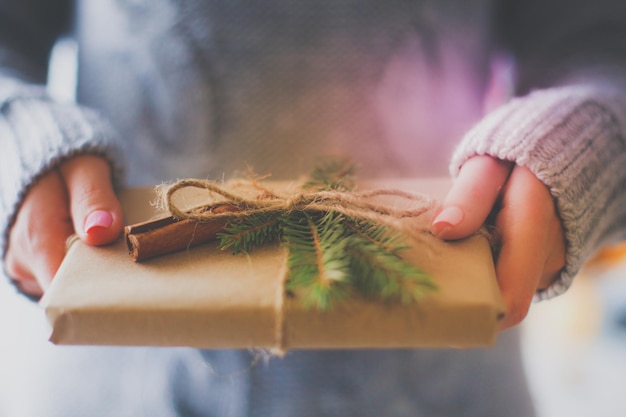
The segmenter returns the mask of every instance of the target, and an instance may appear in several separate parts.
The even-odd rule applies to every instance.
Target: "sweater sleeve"
[[[39,177],[55,167],[62,161],[77,154],[86,153],[102,155],[113,163],[116,181],[121,177],[119,147],[115,134],[108,124],[92,111],[72,103],[57,103],[47,95],[45,85],[48,57],[55,40],[67,27],[67,17],[70,13],[69,2],[63,1],[55,2],[30,0],[22,1],[0,0],[0,150],[0,241],[0,250],[5,253],[8,233],[21,203],[29,188]]]
[[[524,97],[514,99],[489,115],[469,132],[455,152],[451,166],[453,175],[457,175],[464,162],[474,155],[488,155],[529,168],[551,191],[564,227],[567,246],[566,267],[558,281],[538,296],[545,299],[564,292],[583,263],[601,246],[626,235],[626,144],[623,117],[626,112],[626,90],[583,84],[538,90]]]
[[[524,2],[513,2],[506,15],[500,16],[505,20],[503,37],[518,62],[517,97],[488,115],[463,138],[452,159],[451,172],[456,176],[465,161],[475,155],[488,155],[529,168],[551,191],[564,228],[567,250],[565,267],[559,279],[549,288],[536,295],[538,299],[548,298],[566,291],[584,262],[602,246],[626,236],[626,64],[620,61],[626,54],[617,52],[626,44],[626,6],[611,0],[595,2],[578,2],[574,5],[558,0],[544,2],[531,0]]]

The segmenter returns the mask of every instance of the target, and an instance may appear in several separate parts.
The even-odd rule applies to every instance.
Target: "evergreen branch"
[[[354,177],[355,165],[346,160],[339,158],[333,158],[325,161],[314,168],[310,175],[309,180],[303,186],[304,189],[311,189],[345,191],[351,191],[354,187]]]
[[[234,254],[245,252],[249,252],[255,247],[274,242],[278,240],[280,236],[280,227],[279,216],[275,213],[262,213],[249,216],[242,219],[229,223],[221,233],[216,236],[219,240],[218,248],[224,250],[232,248]]]
[[[283,236],[289,248],[288,264],[289,274],[286,284],[287,290],[306,289],[303,299],[303,303],[306,308],[314,307],[321,310],[325,310],[331,308],[334,301],[344,298],[349,294],[347,290],[349,267],[349,260],[345,252],[345,230],[342,225],[343,216],[333,212],[328,213],[318,218],[312,216],[306,212],[290,214],[284,221]]]
[[[348,247],[353,284],[358,291],[368,298],[379,298],[385,300],[400,300],[404,305],[412,302],[421,300],[426,295],[437,288],[423,271],[402,259],[398,254],[387,250],[376,243],[359,235],[352,235]]]
[[[402,233],[398,232],[393,233],[387,226],[381,224],[377,224],[369,220],[364,219],[350,220],[346,221],[346,226],[353,234],[358,236],[381,248],[381,249],[397,255],[400,251],[408,248],[409,246],[404,241],[404,236]]]
[[[251,213],[243,219],[231,222],[219,236],[219,249],[232,249],[234,254],[252,251],[256,246],[281,240],[288,250],[287,264],[289,272],[284,286],[287,292],[299,291],[304,307],[322,310],[330,309],[335,302],[357,292],[370,299],[397,300],[405,304],[417,301],[438,288],[424,272],[401,257],[401,251],[408,248],[403,234],[383,224],[330,210],[304,208],[270,212]],[[353,185],[354,166],[344,160],[335,159],[318,166],[311,175],[311,180],[302,187],[325,191],[349,191]]]

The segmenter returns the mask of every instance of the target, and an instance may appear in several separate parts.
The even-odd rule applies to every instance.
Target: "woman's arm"
[[[48,96],[44,87],[50,51],[58,36],[70,29],[71,1],[1,0],[0,5],[0,176],[0,247],[5,261],[4,270],[17,282],[19,287],[32,294],[41,294],[61,262],[66,238],[75,232],[89,243],[96,244],[106,243],[116,237],[121,227],[121,213],[111,185],[112,176],[119,178],[118,167],[111,169],[112,161],[119,161],[115,135],[109,126],[93,112],[72,103],[57,103]]]
[[[444,214],[433,223],[432,231],[443,238],[458,238],[466,235],[492,216],[501,238],[501,251],[496,264],[498,279],[510,314],[503,327],[515,325],[525,316],[534,293],[541,299],[564,292],[583,263],[602,245],[626,235],[626,49],[626,3],[609,0],[580,2],[532,1],[507,2],[500,17],[503,40],[517,61],[517,97],[488,115],[464,137],[452,160],[451,170],[457,180],[443,207],[459,207],[461,214],[451,218]],[[505,169],[492,169],[498,161],[505,161]],[[562,226],[562,236],[554,222]]]

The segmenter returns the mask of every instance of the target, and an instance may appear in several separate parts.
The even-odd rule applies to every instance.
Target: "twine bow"
[[[251,197],[242,196],[229,191],[229,187],[219,185],[211,181],[195,179],[183,179],[171,185],[161,193],[160,205],[176,219],[188,219],[200,221],[207,221],[221,217],[242,218],[255,214],[300,211],[324,213],[334,211],[350,217],[380,222],[388,220],[420,217],[434,207],[434,201],[424,195],[411,193],[396,189],[377,189],[358,192],[333,190],[306,189],[288,193],[280,193],[262,186],[253,180],[248,184],[259,193]],[[221,197],[191,209],[181,209],[174,201],[175,194],[185,188],[194,188],[203,189]],[[409,209],[397,209],[385,204],[376,204],[370,201],[378,197],[396,197],[414,202],[419,206]]]

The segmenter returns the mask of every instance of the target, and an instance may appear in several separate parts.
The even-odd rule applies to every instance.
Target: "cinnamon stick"
[[[231,219],[229,216],[216,218],[209,220],[184,219],[180,220],[170,216],[126,226],[124,230],[125,240],[128,248],[129,254],[134,261],[138,262],[162,255],[184,250],[214,240],[219,233]],[[222,205],[211,211],[216,214],[220,213],[241,211],[239,208],[229,205]]]
[[[183,250],[215,239],[218,232],[222,230],[227,222],[227,218],[219,218],[212,221],[200,221],[187,219],[178,220],[170,216],[161,219],[144,222],[133,225],[126,226],[124,232],[129,253],[132,259],[137,262],[149,259],[158,256]]]

